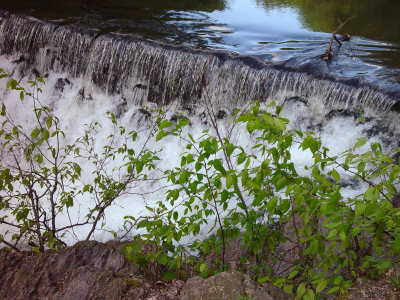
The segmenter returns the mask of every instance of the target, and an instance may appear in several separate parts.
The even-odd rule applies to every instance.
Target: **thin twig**
[[[337,39],[336,35],[344,26],[347,22],[356,17],[354,16],[348,18],[343,22],[342,22],[339,20],[338,20],[340,24],[337,29],[333,32],[331,37],[330,42],[327,49],[322,57],[323,60],[328,61],[331,59],[331,55],[333,51],[332,49],[333,41],[336,40],[339,44],[341,47],[342,43]]]

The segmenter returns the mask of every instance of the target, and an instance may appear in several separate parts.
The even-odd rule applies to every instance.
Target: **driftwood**
[[[338,20],[340,24],[337,29],[333,32],[331,37],[330,42],[327,49],[322,57],[323,60],[328,61],[331,59],[332,54],[333,50],[332,49],[333,41],[335,40],[341,47],[342,43],[336,36],[346,23],[350,20],[354,18],[354,16],[348,18],[343,22],[340,21],[340,19]],[[347,34],[344,34],[341,39],[342,41],[346,41],[350,40],[351,36]]]

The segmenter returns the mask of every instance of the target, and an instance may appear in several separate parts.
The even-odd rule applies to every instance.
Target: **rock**
[[[391,108],[392,111],[400,112],[400,101],[398,101],[394,103]]]
[[[146,85],[139,83],[135,85],[135,88],[142,89],[146,90],[148,87]]]
[[[32,74],[36,77],[39,77],[40,76],[40,72],[35,68],[32,70]]]
[[[19,59],[12,61],[12,63],[18,64],[27,60],[25,58],[22,54]]]
[[[101,300],[122,299],[130,287],[124,279],[129,274],[137,272],[137,266],[125,260],[125,259],[116,246],[110,243],[105,244],[94,241],[79,242],[71,247],[66,247],[57,252],[50,250],[46,251],[42,254],[30,256],[22,253],[12,253],[6,250],[0,250],[0,299],[13,299],[18,300],[33,299],[53,299],[68,300],[91,299]]]
[[[200,113],[199,117],[200,121],[203,125],[207,125],[208,123],[208,117],[206,112],[204,111],[201,113]]]
[[[298,96],[292,96],[294,97],[287,98],[285,99],[284,104],[291,103],[296,103],[296,102],[304,104],[306,106],[308,106],[309,105],[308,100],[302,97]]]
[[[217,119],[221,120],[221,119],[225,118],[226,114],[227,115],[226,111],[222,110],[219,110],[216,116],[217,118]]]
[[[151,113],[147,110],[143,108],[139,108],[139,109],[138,111],[142,114],[146,116],[146,118],[147,118],[151,117]]]
[[[60,91],[62,93],[64,90],[64,88],[66,84],[63,79],[64,78],[58,78],[56,83],[55,86],[55,90]]]
[[[170,119],[170,121],[176,123],[182,119],[185,119],[190,122],[188,123],[191,124],[191,123],[188,117],[187,117],[183,115],[177,114],[173,114]]]
[[[268,284],[259,284],[251,280],[249,276],[240,272],[234,271],[220,273],[212,277],[205,279],[196,276],[187,281],[181,292],[180,299],[185,300],[236,300],[240,296],[245,297],[247,296],[251,298],[249,299],[262,300],[294,299],[291,295],[286,293],[279,288]]]
[[[396,195],[392,198],[391,202],[393,206],[393,208],[400,208],[400,193]]]
[[[324,116],[329,120],[333,118],[340,117],[351,117],[355,120],[356,120],[360,117],[358,112],[348,109],[336,109],[332,110]]]
[[[85,96],[85,90],[83,86],[78,92],[79,96],[80,96],[80,100],[84,100]]]
[[[128,109],[128,105],[126,99],[127,98],[122,98],[120,103],[115,107],[114,113],[116,118],[119,119]]]

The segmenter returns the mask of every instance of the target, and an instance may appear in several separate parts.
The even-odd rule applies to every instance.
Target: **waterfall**
[[[351,147],[361,135],[366,135],[375,140],[382,141],[391,149],[398,138],[394,135],[390,122],[398,125],[398,114],[390,110],[400,106],[397,98],[366,85],[327,79],[306,72],[294,72],[282,67],[270,65],[256,58],[232,54],[222,51],[206,51],[145,40],[137,36],[116,34],[103,34],[98,31],[65,24],[60,21],[42,21],[32,17],[14,15],[0,10],[0,65],[15,78],[24,82],[39,74],[44,75],[46,84],[41,97],[44,105],[49,106],[59,118],[67,137],[71,140],[81,135],[85,124],[98,121],[103,127],[94,140],[99,150],[108,142],[106,137],[113,132],[113,127],[104,117],[106,111],[113,111],[123,127],[139,131],[149,112],[142,109],[142,105],[165,108],[171,106],[168,116],[172,121],[179,112],[190,120],[189,130],[195,138],[200,136],[203,129],[210,127],[204,112],[205,99],[211,101],[217,113],[219,126],[228,128],[232,121],[231,112],[252,100],[267,101],[271,99],[283,105],[282,115],[291,120],[293,126],[299,129],[316,131],[325,145],[337,154]],[[105,241],[113,238],[112,232],[121,229],[126,215],[139,216],[145,209],[145,205],[165,198],[165,182],[146,182],[107,209],[106,231],[97,231],[94,238]],[[150,142],[151,149],[158,151],[161,147],[158,176],[164,175],[162,171],[180,164],[179,154],[186,151],[185,143],[166,139],[162,143]],[[32,127],[27,103],[15,103],[15,95],[5,90],[3,81],[0,96],[24,128]],[[68,216],[60,217],[59,225],[69,224],[69,217],[76,221],[86,214],[93,199],[84,198]],[[300,169],[309,163],[311,155],[296,148],[293,152],[293,160]],[[248,136],[238,134],[232,138],[241,146],[251,149],[252,142]],[[70,244],[85,236],[85,227],[78,233],[68,233],[66,240]],[[92,166],[81,160],[82,169],[90,185]],[[360,186],[348,179],[348,195],[356,194]],[[358,114],[361,109],[367,113],[366,122],[358,122]],[[146,139],[138,135],[139,143]],[[5,232],[4,225],[0,232]]]
[[[84,76],[84,85],[89,89],[91,84],[100,88],[108,95],[118,94],[125,99],[129,105],[143,105],[147,103],[155,103],[162,106],[174,102],[186,107],[195,106],[207,97],[211,99],[215,105],[231,110],[251,100],[265,101],[270,98],[277,101],[295,96],[322,101],[324,106],[345,108],[367,106],[379,111],[389,111],[397,100],[382,92],[367,86],[354,86],[336,81],[322,79],[306,73],[292,72],[276,67],[272,67],[255,58],[231,55],[225,52],[196,50],[182,46],[174,46],[152,41],[147,41],[135,36],[114,34],[103,34],[95,30],[84,29],[71,25],[64,25],[59,22],[49,22],[2,12],[0,28],[0,54],[20,56],[20,64],[19,69],[23,72],[33,68],[42,74],[50,72],[64,72],[74,77]]]

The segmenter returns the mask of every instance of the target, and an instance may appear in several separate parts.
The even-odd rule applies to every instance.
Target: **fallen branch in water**
[[[332,36],[329,44],[327,49],[322,57],[323,60],[328,61],[331,59],[331,53],[333,52],[332,48],[333,42],[335,39],[341,47],[342,44],[336,36],[343,27],[347,22],[355,17],[355,16],[347,18],[344,22],[339,21],[341,20],[340,19],[338,20],[340,24],[336,30],[332,33]],[[342,37],[342,41],[347,41],[350,39],[350,35],[346,34]]]

